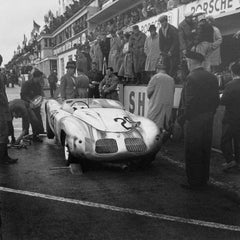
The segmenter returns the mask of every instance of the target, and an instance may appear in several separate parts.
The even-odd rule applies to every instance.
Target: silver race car
[[[65,101],[61,104],[55,100],[48,100],[45,105],[46,113],[46,122],[47,136],[51,139],[55,137],[64,147],[64,154],[67,164],[74,162],[79,162],[83,165],[91,160],[100,162],[121,163],[129,163],[134,161],[137,165],[144,166],[150,164],[154,159],[161,146],[162,138],[159,130],[155,123],[145,117],[137,116],[125,110],[120,102],[107,99],[70,99]]]

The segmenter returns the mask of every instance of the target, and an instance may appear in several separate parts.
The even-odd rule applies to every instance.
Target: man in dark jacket
[[[230,67],[232,72],[233,80],[228,83],[225,88],[220,103],[225,106],[225,111],[223,119],[221,144],[221,148],[224,156],[226,160],[226,162],[223,166],[225,170],[237,166],[240,162],[240,59],[234,63]],[[233,148],[234,150],[234,156],[233,153]]]
[[[53,70],[49,76],[48,78],[50,89],[50,93],[52,98],[54,95],[55,90],[56,92],[56,85],[58,80],[57,75],[57,74],[56,70]]]
[[[180,52],[182,58],[187,52],[188,51],[190,51],[194,44],[194,36],[195,36],[194,32],[196,31],[196,27],[193,20],[193,13],[191,12],[186,12],[185,15],[185,19],[180,23],[178,27],[179,38]]]
[[[92,62],[92,69],[87,73],[89,80],[89,90],[88,94],[89,98],[100,98],[99,89],[99,85],[103,78],[103,76],[101,72],[97,69],[97,64],[96,62]]]
[[[14,159],[9,157],[8,154],[8,150],[7,146],[8,140],[8,122],[10,119],[10,114],[8,104],[8,99],[5,90],[4,81],[0,71],[0,111],[1,109],[0,116],[0,164],[12,164],[16,163],[18,159]],[[0,57],[0,67],[1,65],[3,60],[1,54]]]
[[[204,61],[204,57],[200,53],[190,52],[186,54],[188,65],[190,72],[187,78],[187,82],[184,91],[185,103],[183,115],[178,120],[181,125],[185,124],[185,152],[186,172],[189,185],[182,185],[183,187],[191,189],[197,189],[205,187],[209,179],[209,169],[211,149],[212,136],[213,120],[216,109],[219,103],[218,82],[217,78],[212,74],[204,70],[201,63]]]
[[[40,83],[42,79],[43,75],[42,71],[36,70],[33,73],[33,78],[25,82],[22,86],[20,96],[21,94],[21,99],[23,100],[31,106],[31,103],[33,99],[39,96],[43,96],[43,91]],[[42,140],[36,135],[44,133],[44,129],[41,114],[41,106],[39,106],[32,109],[38,121],[38,130],[34,135],[34,139],[32,140],[42,142]]]
[[[179,63],[179,45],[178,30],[172,25],[168,23],[168,19],[167,15],[164,15],[159,18],[159,22],[161,23],[161,27],[159,30],[159,40],[160,54],[164,57],[166,57],[167,68],[167,72],[171,77],[176,78],[178,65]]]

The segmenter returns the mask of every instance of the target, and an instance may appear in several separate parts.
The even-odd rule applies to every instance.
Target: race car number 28
[[[120,122],[120,123],[124,128],[128,130],[132,129],[132,123],[134,123],[132,120],[127,117],[122,117],[124,118],[114,118],[115,123],[116,122]],[[129,125],[130,123],[130,127],[128,127]]]

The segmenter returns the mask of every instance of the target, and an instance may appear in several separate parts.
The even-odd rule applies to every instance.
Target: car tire
[[[46,127],[47,135],[48,139],[53,139],[54,138],[54,134],[50,127],[47,115],[46,116]]]
[[[64,144],[63,148],[64,146],[64,156],[66,165],[68,166],[72,163],[76,163],[77,161],[77,160],[71,153],[69,147],[67,143],[66,138],[65,139]]]

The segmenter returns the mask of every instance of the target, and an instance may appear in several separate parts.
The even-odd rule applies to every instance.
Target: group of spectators
[[[118,15],[112,19],[102,24],[97,26],[95,30],[95,34],[96,36],[105,32],[106,33],[110,33],[111,30],[118,31],[133,25],[139,22],[167,11],[172,10],[172,9],[177,7],[181,4],[186,4],[193,1],[194,0],[144,0],[143,2],[123,13]]]
[[[155,25],[150,25],[148,30],[150,34],[148,36],[139,29],[138,25],[134,25],[131,31],[125,32],[121,30],[117,31],[110,27],[110,35],[103,34],[98,36],[96,40],[92,43],[89,52],[92,61],[97,63],[97,68],[101,71],[108,67],[112,67],[114,71],[119,77],[123,81],[135,83],[147,83],[152,75],[156,72],[156,63],[161,58],[167,66],[167,73],[174,78],[176,83],[182,82],[187,73],[186,61],[184,59],[187,51],[192,50],[199,52],[204,55],[205,59],[204,63],[207,70],[217,72],[221,62],[220,47],[222,40],[221,32],[215,25],[214,18],[210,16],[206,16],[205,12],[199,12],[194,14],[186,11],[184,20],[179,24],[178,29],[169,23],[167,15],[162,15],[159,19],[161,27],[158,32]]]

